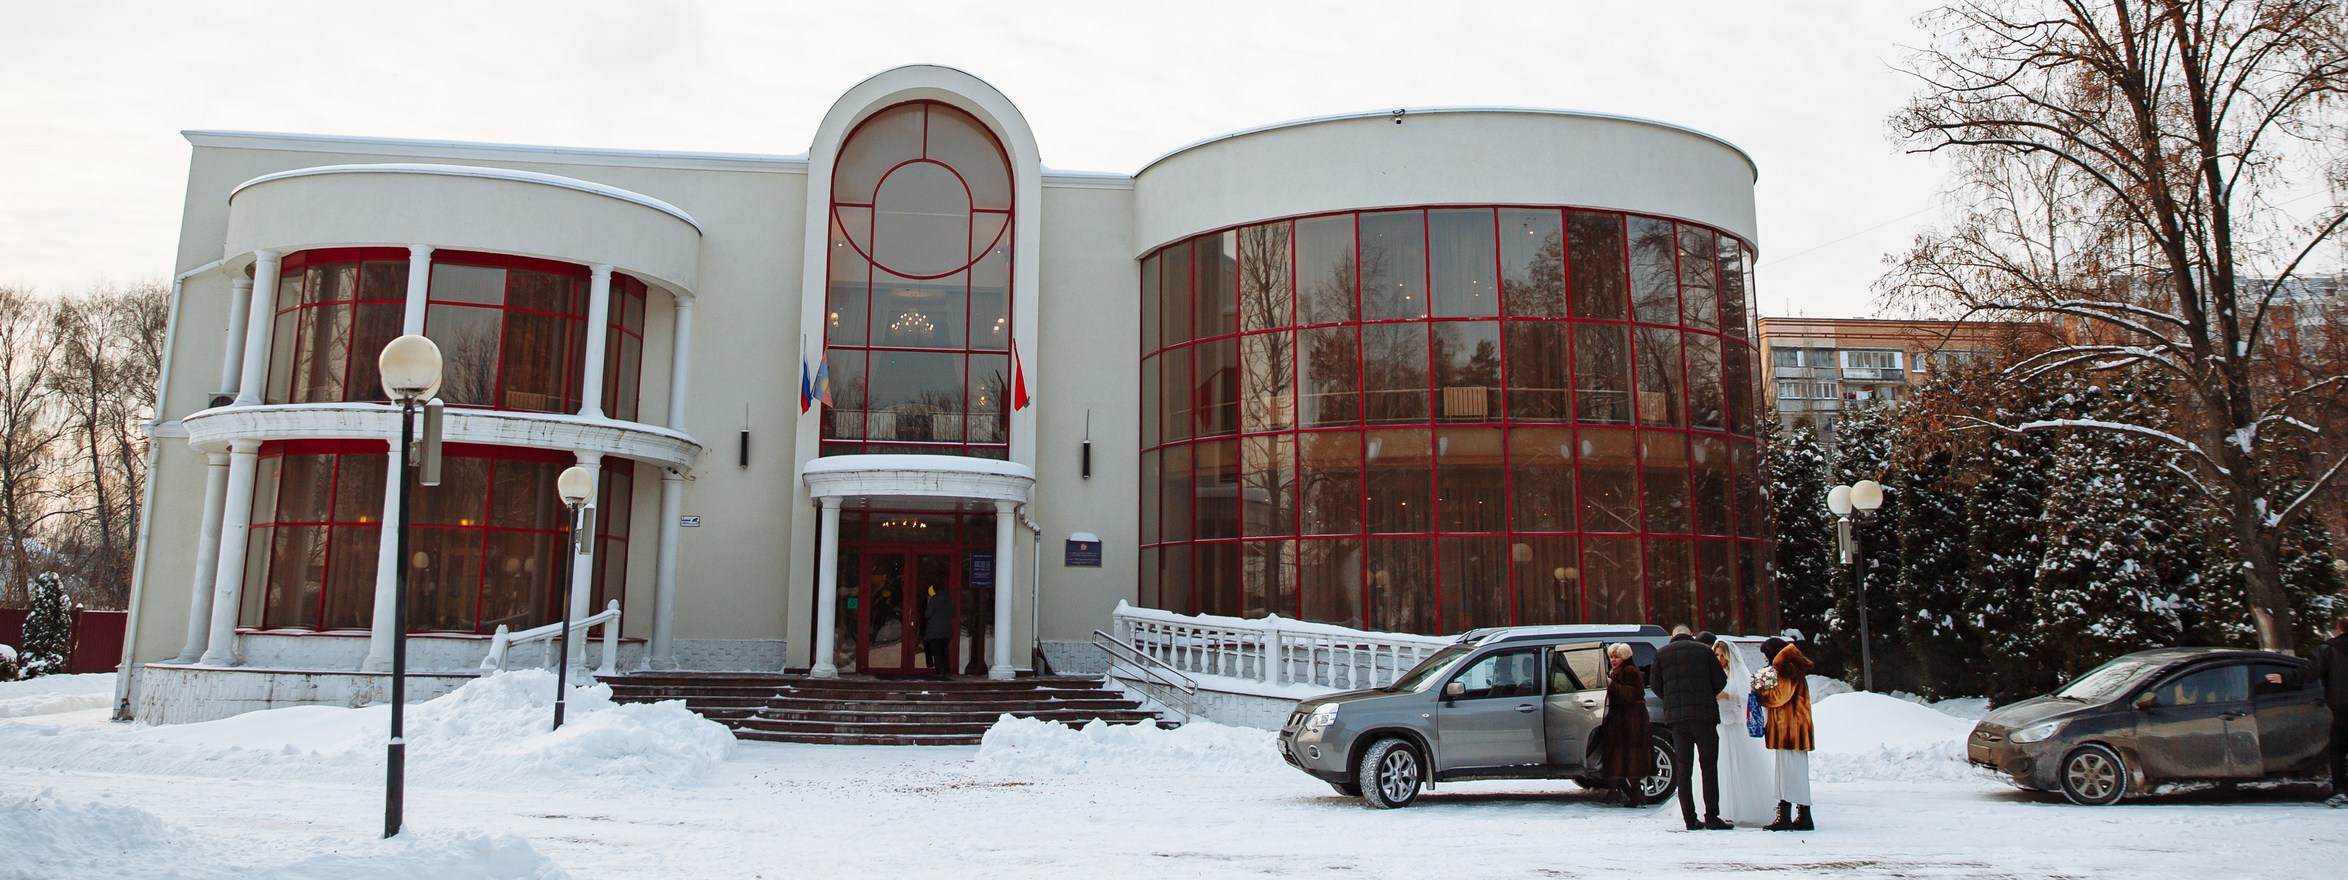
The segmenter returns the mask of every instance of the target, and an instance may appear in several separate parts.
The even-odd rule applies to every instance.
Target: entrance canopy
[[[820,457],[807,463],[802,475],[813,498],[893,498],[962,501],[1028,503],[1035,477],[1031,468],[1014,462],[956,456],[875,454]]]
[[[833,455],[810,461],[801,474],[819,508],[816,634],[810,674],[821,679],[839,676],[836,647],[842,642],[839,615],[841,512],[843,506],[870,505],[893,508],[939,509],[993,508],[994,518],[994,551],[988,558],[990,578],[1013,571],[1016,510],[1030,500],[1035,476],[1029,466],[1003,461],[953,455]],[[993,662],[987,671],[990,678],[1009,679],[1016,673],[1010,661],[1012,589],[993,589]],[[890,586],[897,586],[898,638],[904,645],[908,588],[918,586],[899,573],[885,583],[875,584],[875,600]],[[851,638],[870,628],[868,609]],[[946,574],[944,593],[954,592],[952,575]]]

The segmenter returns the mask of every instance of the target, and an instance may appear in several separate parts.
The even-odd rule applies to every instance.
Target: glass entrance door
[[[863,577],[854,622],[856,669],[874,675],[938,675],[955,669],[962,656],[960,586],[953,554],[867,547],[860,552]]]

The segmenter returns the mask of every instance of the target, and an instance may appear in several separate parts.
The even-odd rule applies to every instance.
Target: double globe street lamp
[[[1853,484],[1832,487],[1827,494],[1827,507],[1837,520],[1837,544],[1841,562],[1851,568],[1856,590],[1862,666],[1862,689],[1873,692],[1868,606],[1863,569],[1860,564],[1861,547],[1855,532],[1854,521],[1864,523],[1870,520],[1883,502],[1883,488],[1876,480],[1862,479]]]

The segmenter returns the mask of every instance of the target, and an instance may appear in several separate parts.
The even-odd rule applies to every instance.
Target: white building
[[[917,65],[875,75],[838,99],[803,155],[697,154],[195,131],[148,506],[141,540],[121,711],[151,721],[191,720],[287,702],[379,700],[389,651],[393,573],[408,566],[412,667],[447,674],[410,687],[428,697],[479,666],[494,632],[552,622],[566,567],[577,569],[576,615],[620,604],[620,668],[806,670],[815,675],[931,673],[913,634],[935,592],[956,603],[952,670],[1004,676],[1029,668],[1034,647],[1087,640],[1121,601],[1185,612],[1287,616],[1418,633],[1495,624],[1637,619],[1758,628],[1775,614],[1765,579],[1752,316],[1753,163],[1729,143],[1665,123],[1525,108],[1417,110],[1326,117],[1221,136],[1172,152],[1133,174],[1054,171],[1008,98],[962,71]],[[447,358],[447,478],[415,493],[411,552],[402,560],[382,538],[397,495],[385,452],[398,426],[373,369],[382,344],[403,333],[431,336]],[[575,463],[598,471],[596,554],[568,560],[554,474]],[[821,363],[833,405],[801,413],[801,372]]]

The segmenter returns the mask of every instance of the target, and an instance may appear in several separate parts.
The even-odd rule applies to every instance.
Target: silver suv
[[[1385,687],[1300,700],[1279,733],[1278,748],[1288,763],[1377,808],[1405,807],[1434,783],[1475,779],[1568,779],[1592,788],[1605,776],[1596,732],[1606,706],[1606,646],[1619,641],[1632,645],[1634,662],[1644,669],[1668,634],[1657,626],[1553,626],[1486,629],[1466,633]],[[1661,704],[1651,693],[1646,705],[1658,735],[1652,737],[1656,771],[1640,785],[1648,803],[1659,803],[1672,792],[1677,774],[1667,730],[1660,726]]]

